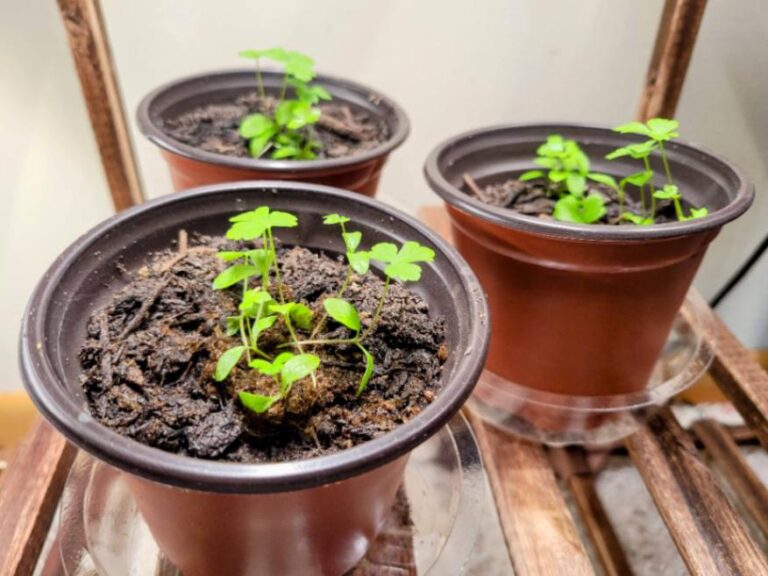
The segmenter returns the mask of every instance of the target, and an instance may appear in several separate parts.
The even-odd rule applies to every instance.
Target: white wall
[[[459,131],[497,122],[559,120],[616,124],[634,115],[663,0],[583,0],[579,2],[523,0],[418,0],[347,0],[258,2],[241,0],[213,3],[204,0],[102,1],[145,185],[151,197],[170,191],[170,182],[158,153],[136,132],[132,114],[143,94],[173,77],[205,70],[248,65],[235,56],[241,48],[280,45],[311,53],[320,70],[365,82],[396,98],[408,110],[413,126],[409,141],[391,157],[381,184],[381,198],[414,213],[421,204],[438,202],[421,178],[422,161],[435,143]],[[71,240],[111,211],[107,191],[55,2],[0,0],[0,78],[0,125],[6,129],[0,144],[0,188],[5,207],[0,269],[3,289],[2,310],[7,321],[0,335],[0,389],[19,386],[16,364],[17,329],[26,297],[50,260]],[[768,46],[764,41],[768,28],[758,0],[741,0],[738,14],[727,0],[711,0],[679,111],[685,135],[739,162],[764,191],[768,183],[765,151],[768,103]],[[762,195],[750,214],[718,238],[696,282],[706,295],[711,295],[764,233],[768,203]],[[750,346],[768,346],[768,300],[764,297],[768,258],[722,309],[727,318]]]

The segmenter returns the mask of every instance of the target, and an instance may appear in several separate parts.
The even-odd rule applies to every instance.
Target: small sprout
[[[286,361],[281,370],[281,396],[286,396],[294,383],[304,378],[313,374],[320,364],[320,358],[314,354],[304,353],[294,356]]]
[[[214,378],[215,380],[220,382],[227,378],[231,371],[236,366],[246,349],[246,346],[236,346],[225,351],[219,358],[215,369]]]
[[[587,180],[600,183],[611,188],[618,196],[620,219],[644,226],[655,223],[656,211],[656,200],[667,199],[673,201],[678,221],[682,221],[705,216],[708,212],[706,208],[692,208],[688,217],[683,212],[680,195],[673,181],[665,147],[666,143],[678,137],[679,123],[674,119],[654,118],[645,123],[632,122],[613,128],[617,133],[638,135],[647,139],[615,149],[604,157],[609,160],[627,157],[643,161],[643,170],[622,178],[618,182],[610,175],[591,172],[589,159],[576,142],[555,134],[549,136],[546,142],[538,147],[534,162],[546,170],[536,169],[527,171],[519,176],[520,182],[546,178],[548,194],[558,196],[553,215],[556,220],[588,224],[598,222],[606,213],[604,198],[598,194],[587,194]],[[656,190],[650,159],[653,153],[658,153],[664,168],[666,183],[661,190]],[[638,188],[642,208],[640,215],[624,210],[627,189],[630,185]]]
[[[695,219],[705,217],[710,213],[706,207],[702,207],[700,208],[691,208],[690,213],[689,219]]]
[[[625,220],[633,223],[640,226],[645,226],[654,224],[653,219],[647,217],[643,217],[638,215],[631,212],[623,212],[620,217]]]
[[[258,269],[256,266],[244,264],[237,264],[223,270],[213,281],[213,288],[217,290],[225,289],[259,273]]]
[[[297,227],[298,223],[296,216],[287,212],[275,211],[271,211],[269,207],[265,206],[261,206],[253,210],[239,214],[229,220],[234,223],[227,232],[227,238],[233,240],[253,240],[261,237],[267,232],[275,228]]]
[[[275,376],[279,375],[285,363],[296,355],[291,352],[283,352],[276,357],[273,361],[262,359],[258,359],[252,360],[249,364],[250,367],[256,370],[260,373],[269,376]]]
[[[258,93],[263,100],[266,96],[260,65],[261,58],[268,59],[283,66],[283,83],[277,105],[272,113],[257,113],[246,116],[241,122],[239,129],[240,136],[249,141],[249,151],[252,157],[260,157],[269,150],[273,159],[291,158],[304,160],[317,158],[315,151],[322,147],[321,142],[314,138],[311,128],[320,119],[321,111],[314,106],[321,100],[331,100],[331,94],[322,86],[309,84],[315,76],[313,59],[301,53],[277,48],[263,50],[247,50],[240,52],[240,56],[255,60]],[[296,98],[286,98],[289,87],[293,89]]]
[[[360,332],[361,324],[358,312],[354,306],[346,300],[338,298],[326,298],[323,303],[325,309],[329,316],[338,322],[356,333]]]
[[[345,224],[350,222],[350,218],[341,215],[336,213],[331,214],[323,216],[323,224],[328,225],[341,224]]]
[[[230,218],[231,226],[227,232],[227,239],[249,241],[260,240],[263,247],[249,250],[218,252],[218,257],[225,262],[236,262],[214,278],[214,288],[223,290],[242,282],[242,294],[238,307],[239,315],[226,317],[226,335],[239,336],[242,344],[228,349],[218,359],[214,376],[216,381],[224,381],[245,355],[249,368],[275,379],[279,392],[270,396],[243,391],[239,392],[240,403],[246,408],[256,413],[265,413],[272,406],[286,397],[295,383],[309,376],[317,387],[315,373],[321,364],[320,356],[304,351],[305,346],[353,345],[361,351],[365,365],[356,393],[357,397],[363,393],[374,373],[375,363],[373,356],[363,343],[365,337],[375,329],[392,279],[403,281],[415,281],[421,278],[421,262],[433,262],[435,251],[416,242],[406,242],[399,248],[393,243],[378,243],[369,251],[360,250],[363,234],[358,231],[347,231],[345,226],[351,219],[338,214],[324,216],[323,224],[340,225],[348,262],[346,278],[338,293],[323,300],[324,316],[316,323],[312,310],[304,303],[285,300],[273,229],[294,227],[299,224],[295,215],[262,206]],[[353,273],[367,274],[371,258],[385,264],[385,282],[374,316],[363,335],[360,314],[353,304],[341,297]],[[273,358],[258,346],[260,334],[273,326],[279,317],[283,318],[290,340],[274,346],[278,349],[289,347],[291,351],[284,351]],[[352,337],[338,340],[314,339],[328,316],[353,332]],[[299,339],[296,329],[312,332],[308,339]],[[261,278],[261,286],[250,287],[250,280]]]
[[[239,391],[238,396],[243,406],[256,413],[259,414],[266,412],[273,404],[281,398],[279,395],[267,396],[268,395],[255,394],[245,391]]]
[[[605,213],[604,201],[601,195],[595,194],[591,194],[586,197],[581,197],[570,194],[562,197],[555,203],[554,214],[555,219],[568,222],[590,224],[599,220]]]
[[[553,215],[555,219],[575,223],[591,223],[600,219],[605,213],[604,200],[601,195],[592,194],[585,198],[587,180],[599,182],[609,186],[617,191],[623,204],[623,192],[611,176],[590,171],[590,160],[575,141],[564,138],[560,135],[555,134],[549,136],[544,144],[538,147],[534,162],[548,171],[535,169],[525,172],[518,179],[522,181],[544,178],[547,180],[547,193],[558,197]]]
[[[270,312],[278,314],[284,317],[288,323],[292,323],[304,330],[308,330],[312,328],[313,312],[306,305],[294,302],[289,302],[282,304],[274,304],[269,307]]]
[[[374,368],[374,359],[371,353],[363,346],[359,343],[356,344],[363,354],[366,364],[365,370],[356,391],[356,396],[359,397],[364,391],[373,374]]]
[[[407,241],[398,249],[395,244],[386,242],[374,245],[370,251],[370,258],[387,264],[384,271],[388,279],[392,278],[403,281],[418,281],[421,277],[422,270],[418,262],[433,262],[435,255],[434,251],[413,241]]]

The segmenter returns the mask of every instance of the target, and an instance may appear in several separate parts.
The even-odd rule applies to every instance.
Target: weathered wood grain
[[[11,467],[7,469],[0,490],[0,573],[4,576],[27,576],[32,573],[48,530],[76,450],[46,423],[40,419],[19,447]]]
[[[749,513],[757,526],[768,538],[768,489],[757,476],[754,471],[744,457],[739,447],[730,434],[718,423],[712,420],[701,420],[694,423],[692,427],[693,431],[702,442],[715,464],[731,486],[743,504],[743,508]]]
[[[678,103],[695,43],[706,5],[706,0],[666,0],[661,19],[638,110],[636,116],[643,120],[655,117],[673,117]]]
[[[557,474],[568,488],[578,509],[581,521],[585,527],[595,554],[606,576],[632,576],[633,572],[627,558],[595,488],[595,477],[587,459],[586,451],[579,447],[549,449],[549,454]]]
[[[595,573],[559,487],[553,470],[541,446],[520,440],[485,424],[477,417],[470,413],[470,419],[484,457],[500,520],[505,536],[511,560],[517,575],[562,576],[591,575]]]
[[[709,468],[702,462],[693,443],[668,409],[660,409],[632,436],[626,441],[630,454],[652,496],[687,567],[694,576],[703,575],[733,576],[751,574],[768,574],[768,563],[748,534],[740,519],[716,483]]]
[[[144,200],[117,80],[114,70],[109,43],[98,0],[57,0],[68,35],[71,50],[79,77],[85,101],[115,208],[119,211],[139,203]]]

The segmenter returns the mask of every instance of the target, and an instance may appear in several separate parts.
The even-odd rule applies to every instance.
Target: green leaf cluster
[[[542,178],[547,181],[547,189],[550,194],[558,197],[554,212],[554,218],[563,221],[588,224],[598,221],[605,213],[605,200],[602,195],[594,193],[585,196],[587,181],[591,180],[605,184],[618,190],[618,186],[611,176],[590,171],[590,161],[576,141],[564,138],[560,135],[554,134],[548,137],[546,142],[539,146],[534,162],[547,170],[531,170],[522,174],[520,180],[525,181]]]
[[[317,321],[312,310],[303,303],[287,300],[284,295],[274,236],[274,229],[296,227],[299,221],[293,213],[272,210],[266,205],[232,216],[226,236],[231,240],[260,242],[261,247],[218,252],[218,257],[229,265],[212,280],[214,289],[223,290],[242,285],[238,315],[226,318],[226,335],[239,337],[239,343],[224,351],[218,358],[213,378],[220,382],[227,379],[235,368],[245,359],[248,367],[275,380],[276,392],[268,395],[239,391],[241,405],[256,413],[264,413],[288,395],[294,383],[308,376],[316,386],[315,372],[321,364],[320,355],[305,351],[308,346],[355,346],[360,352],[364,363],[363,372],[356,390],[358,396],[364,392],[374,372],[374,358],[363,342],[376,326],[392,279],[403,281],[415,281],[421,278],[420,263],[434,261],[434,251],[415,242],[406,242],[399,247],[391,243],[379,243],[367,250],[361,250],[362,232],[348,231],[346,227],[350,219],[339,214],[327,214],[323,220],[326,225],[340,225],[348,263],[345,280],[337,294],[323,301],[324,315]],[[373,259],[384,265],[385,281],[375,315],[364,334],[360,314],[353,304],[342,296],[353,274],[366,275]],[[273,357],[260,346],[260,336],[275,325],[279,319],[290,335],[290,341],[279,344],[277,348],[291,348]],[[338,339],[315,339],[328,317],[351,331],[351,337]],[[303,333],[310,333],[309,337],[299,337]]]
[[[626,145],[611,152],[605,156],[610,160],[626,157],[643,161],[643,169],[618,181],[610,175],[590,171],[590,160],[575,141],[566,139],[557,134],[550,135],[545,143],[539,146],[534,162],[544,169],[527,170],[518,178],[522,181],[546,179],[548,193],[558,197],[553,214],[555,219],[563,221],[588,224],[599,221],[605,214],[605,200],[601,194],[593,193],[585,196],[586,184],[589,180],[603,184],[615,190],[619,199],[620,218],[638,225],[647,225],[655,223],[656,209],[656,200],[672,200],[679,221],[706,216],[709,211],[705,208],[692,208],[688,215],[684,214],[677,189],[673,182],[664,144],[679,136],[677,120],[654,118],[645,123],[631,122],[614,128],[615,132],[644,136],[647,140]],[[627,189],[630,185],[638,188],[642,206],[642,214],[636,214],[624,210]],[[649,158],[656,152],[660,155],[667,182],[659,191],[654,186],[654,173]]]
[[[283,66],[283,83],[278,102],[272,114],[257,113],[246,116],[241,122],[239,129],[240,136],[249,141],[249,150],[252,157],[260,157],[268,151],[273,159],[296,159],[303,160],[316,158],[316,151],[322,147],[321,142],[314,138],[311,128],[320,118],[321,112],[316,106],[321,100],[331,100],[331,95],[323,86],[309,83],[315,78],[314,60],[307,55],[277,47],[264,50],[247,50],[240,52],[240,56],[254,60],[256,64],[257,85],[261,98],[265,96],[260,64],[262,59],[268,59]],[[287,98],[288,89],[293,90],[294,98]]]

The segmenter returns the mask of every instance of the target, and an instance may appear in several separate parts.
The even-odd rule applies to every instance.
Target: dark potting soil
[[[467,186],[467,193],[489,205],[511,209],[523,214],[552,220],[557,197],[549,194],[543,180],[522,181],[515,179],[509,179],[502,182],[480,186],[480,193],[472,186]],[[619,200],[616,192],[608,186],[590,181],[584,194],[598,193],[605,199],[606,214],[597,222],[603,224],[626,225],[636,225],[620,217]],[[656,224],[677,221],[673,203],[667,200],[656,200]],[[623,210],[640,214],[644,213],[641,202],[626,194]]]
[[[247,140],[239,135],[239,125],[244,117],[253,113],[273,112],[277,100],[270,97],[262,100],[255,91],[240,96],[230,102],[212,104],[199,107],[173,118],[164,120],[162,130],[176,140],[208,152],[239,157],[250,157]],[[319,158],[336,158],[353,156],[374,148],[387,141],[391,135],[387,122],[364,111],[355,110],[347,105],[331,101],[322,103],[318,106],[322,113],[319,121],[310,128],[314,138],[322,142],[322,148],[316,152]],[[268,150],[262,157],[270,158]]]
[[[405,287],[392,284],[379,323],[364,342],[375,358],[375,372],[365,392],[358,398],[354,395],[365,364],[354,346],[317,347],[308,350],[322,357],[315,390],[308,377],[294,385],[286,400],[277,403],[265,414],[257,415],[239,405],[237,391],[271,394],[277,390],[273,379],[239,364],[225,382],[218,383],[212,378],[216,362],[222,352],[240,341],[224,334],[225,317],[236,314],[239,287],[217,292],[211,288],[212,279],[226,266],[215,254],[217,250],[242,248],[225,240],[198,236],[194,246],[156,255],[149,264],[132,274],[130,283],[115,294],[109,304],[89,317],[86,339],[79,356],[83,372],[81,379],[90,410],[101,423],[140,442],[171,452],[202,458],[241,462],[298,460],[346,449],[384,434],[418,414],[439,392],[442,365],[446,357],[444,319],[431,316],[425,300]],[[288,298],[307,304],[320,318],[323,299],[338,292],[347,268],[341,259],[298,247],[279,249],[282,276]],[[354,276],[344,295],[360,312],[363,329],[370,324],[384,283],[370,271],[365,277]],[[261,347],[268,352],[289,339],[283,322],[279,322],[260,336]],[[345,338],[353,335],[344,327],[329,319],[317,338]]]

